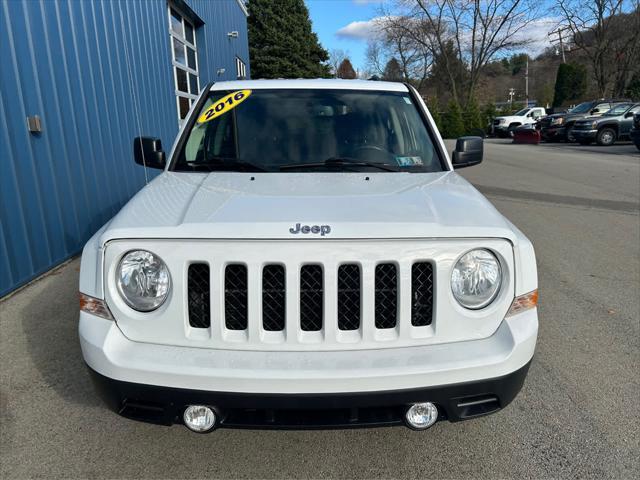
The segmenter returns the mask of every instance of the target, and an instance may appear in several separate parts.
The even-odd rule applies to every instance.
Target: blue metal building
[[[140,135],[160,137],[166,150],[171,146],[181,121],[198,91],[211,81],[249,77],[249,68],[246,8],[243,0],[0,0],[0,297],[80,251],[87,239],[116,213],[127,200],[145,184],[145,171],[132,160],[132,139]]]

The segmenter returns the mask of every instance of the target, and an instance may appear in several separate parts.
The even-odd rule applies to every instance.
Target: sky
[[[325,49],[329,51],[333,49],[341,49],[348,53],[354,67],[359,71],[366,67],[366,55],[367,41],[373,33],[375,20],[380,14],[381,7],[388,3],[383,0],[305,0],[313,24],[313,28]],[[527,52],[534,57],[550,45],[547,33],[558,23],[552,18],[543,16],[528,27],[526,34],[534,38],[534,43],[527,48]],[[545,0],[540,0],[543,4]]]
[[[384,2],[380,0],[306,0],[306,4],[309,10],[314,30],[318,35],[323,47],[329,51],[333,49],[341,49],[347,52],[355,68],[359,70],[365,67],[366,61],[367,32],[368,21],[376,17],[381,6]],[[354,24],[354,22],[362,22],[362,24]]]

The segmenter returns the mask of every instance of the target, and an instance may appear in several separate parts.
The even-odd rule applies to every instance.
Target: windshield
[[[270,172],[303,170],[308,171],[376,171],[434,172],[445,170],[425,124],[408,92],[389,92],[345,90],[258,89],[235,91],[211,91],[190,132],[173,168],[177,171],[258,171]]]
[[[603,114],[603,116],[616,116],[624,114],[632,105],[633,104],[620,104],[615,106]]]
[[[584,102],[569,110],[569,113],[585,113],[589,112],[594,104],[592,103],[594,102]]]
[[[524,116],[529,110],[529,108],[525,108],[513,114],[515,116]]]

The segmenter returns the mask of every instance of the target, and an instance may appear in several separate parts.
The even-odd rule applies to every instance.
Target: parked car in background
[[[637,149],[640,150],[640,113],[635,113],[633,121],[633,125],[630,131],[630,138],[634,143]]]
[[[539,107],[535,107],[531,108],[525,108],[509,116],[499,116],[494,119],[492,127],[492,133],[497,136],[513,136],[513,130],[524,125],[535,124],[538,120],[546,115],[546,111],[545,108]]]
[[[617,105],[599,117],[591,117],[575,122],[573,129],[573,134],[578,142],[581,144],[587,145],[595,141],[602,146],[608,146],[613,144],[618,140],[628,139],[633,122],[634,113],[640,113],[640,103],[623,103]]]
[[[576,121],[583,119],[587,117],[599,116],[608,111],[616,105],[623,102],[623,100],[605,100],[601,99],[581,103],[572,109],[565,112],[546,116],[540,119],[539,123],[542,139],[548,141],[562,141],[575,142],[576,140],[573,135],[572,130]]]

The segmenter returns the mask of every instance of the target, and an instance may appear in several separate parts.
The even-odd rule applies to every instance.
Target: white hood
[[[292,234],[289,229],[298,225],[330,225],[331,232],[321,238],[350,239],[478,237],[514,239],[514,233],[500,213],[472,186],[455,172],[415,174],[403,173],[241,173],[234,172],[187,173],[164,172],[145,187],[115,216],[101,236],[101,244],[113,239],[139,238],[266,239],[297,239],[320,238],[319,234]]]

